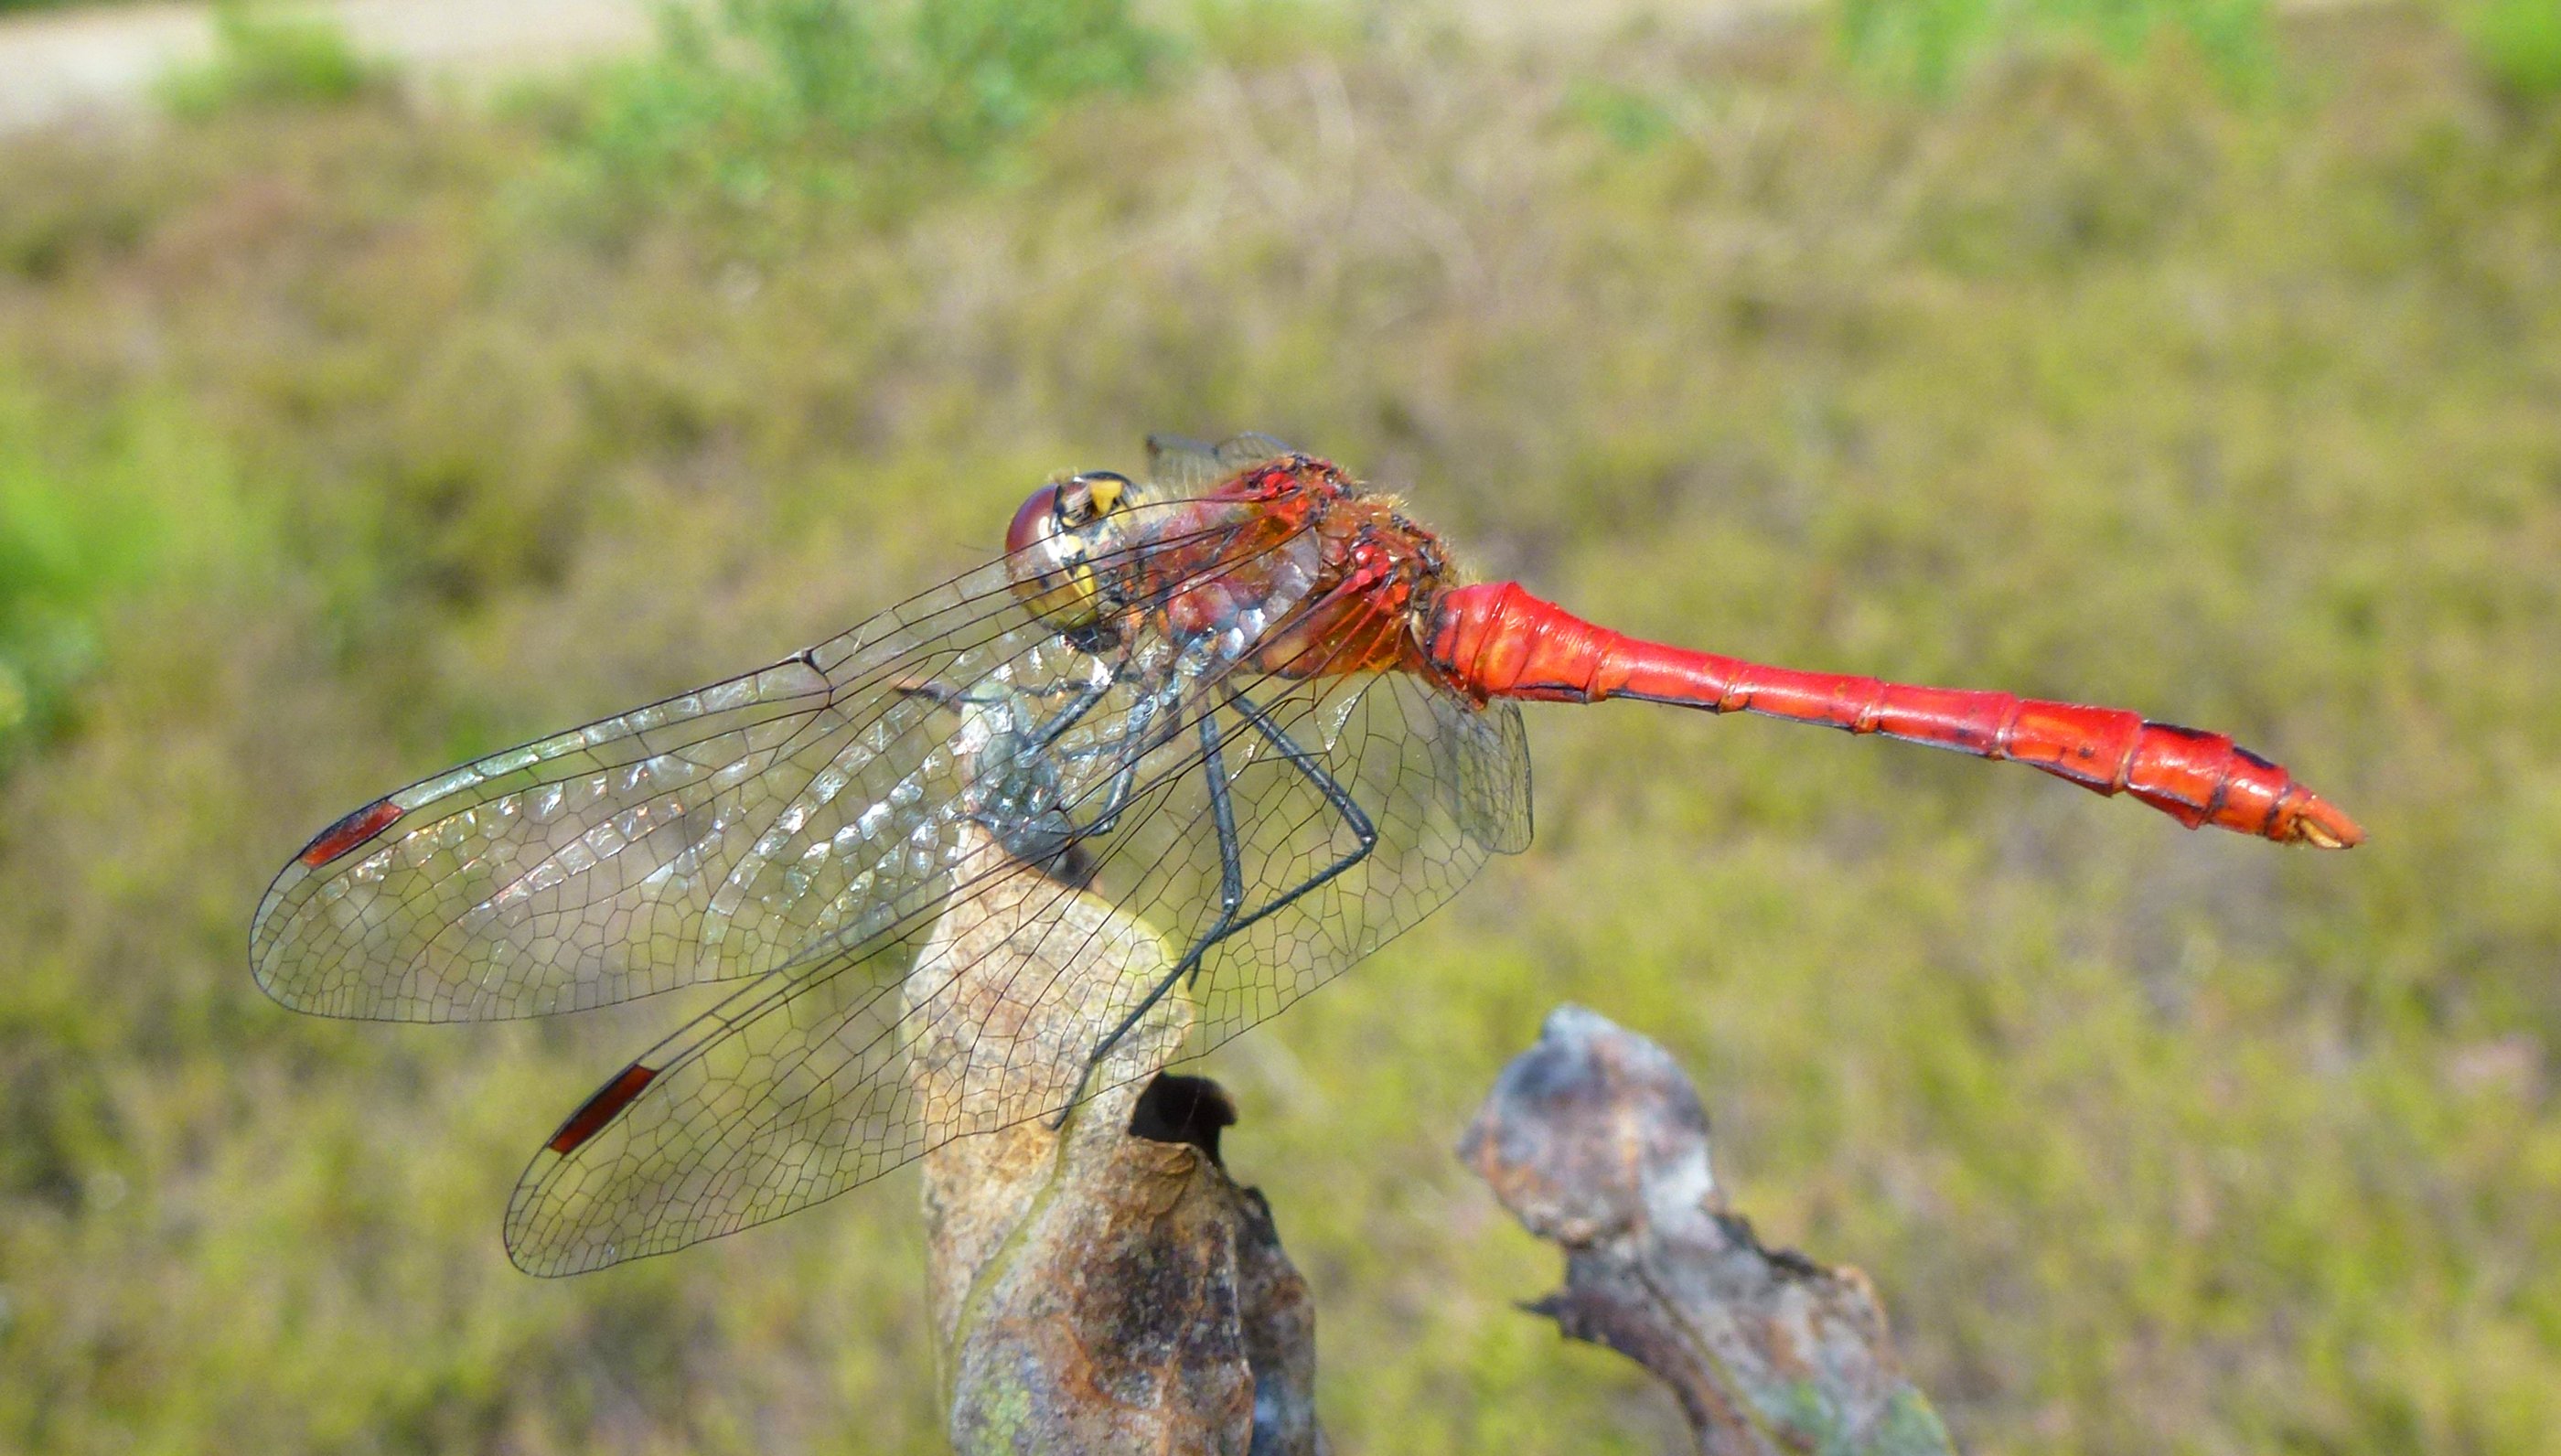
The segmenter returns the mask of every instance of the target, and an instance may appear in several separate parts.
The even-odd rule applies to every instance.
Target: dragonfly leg
[[[1352,831],[1358,843],[1327,868],[1227,928],[1230,935],[1281,909],[1359,864],[1374,851],[1378,838],[1375,826],[1351,795],[1314,755],[1296,743],[1264,710],[1240,694],[1231,694],[1229,703],[1316,788]]]
[[[1115,679],[1107,677],[1104,681],[1091,683],[1077,691],[1075,697],[1046,724],[1034,731],[1028,739],[1034,749],[1046,749],[1087,716],[1106,697]]]
[[[1216,713],[1203,714],[1199,727],[1203,754],[1201,769],[1206,774],[1221,863],[1221,901],[1218,916],[1182,957],[1095,1047],[1052,1127],[1062,1127],[1070,1111],[1082,1100],[1096,1070],[1111,1051],[1186,974],[1194,974],[1208,950],[1232,931],[1244,900],[1242,855],[1224,763]]]
[[[1108,834],[1114,828],[1128,801],[1144,751],[1130,757],[1116,773],[1108,791],[1100,813],[1082,831],[1085,838]]]
[[[1101,810],[1080,834],[1089,838],[1110,833],[1115,826],[1133,790],[1137,773],[1146,755],[1171,740],[1177,727],[1170,721],[1161,728],[1153,725],[1158,712],[1179,701],[1183,687],[1178,679],[1132,708],[1129,727],[1108,748],[1120,756],[1121,764],[1107,791]]]
[[[1112,1049],[1178,982],[1199,977],[1209,950],[1223,939],[1279,911],[1351,869],[1374,853],[1378,835],[1373,822],[1338,780],[1260,707],[1240,694],[1230,694],[1228,704],[1317,789],[1353,832],[1358,843],[1321,871],[1249,913],[1238,914],[1243,898],[1241,852],[1214,713],[1202,719],[1203,759],[1222,860],[1222,907],[1217,920],[1095,1049],[1053,1127],[1063,1126],[1069,1110],[1081,1099],[1093,1073]]]

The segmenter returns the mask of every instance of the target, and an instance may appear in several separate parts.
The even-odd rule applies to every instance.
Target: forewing
[[[854,722],[831,682],[806,657],[797,659],[480,759],[398,791],[318,837],[273,882],[252,921],[252,962],[260,985],[285,1006],[322,1014],[395,1020],[447,1021],[534,1015],[613,1002],[707,977],[748,972],[772,937],[742,932],[713,954],[700,954],[714,903],[746,905],[731,884],[755,842],[848,745]]]
[[[988,860],[983,842],[939,921],[923,914],[742,990],[610,1081],[533,1160],[511,1204],[507,1233],[514,1258],[534,1273],[569,1273],[713,1237],[830,1197],[950,1140],[1062,1111],[1080,1086],[1086,1096],[1226,1041],[1321,984],[1452,895],[1491,853],[1516,851],[1528,841],[1527,758],[1519,718],[1507,703],[1480,708],[1411,676],[1225,684],[1245,697],[1213,711],[1221,784],[1237,821],[1233,855],[1246,895],[1231,913],[1222,899],[1226,863],[1198,718],[1146,758],[1127,812],[1112,832],[1088,840],[1092,885],[1083,890]],[[1237,925],[1088,1079],[1086,1059],[1229,914]]]
[[[837,940],[860,940],[947,890],[946,866],[930,863],[931,847],[945,843],[962,784],[945,743],[952,724],[942,701],[908,691],[928,681],[951,690],[1073,681],[1096,666],[1019,608],[999,563],[952,581],[769,668],[477,760],[396,792],[326,830],[275,878],[254,917],[250,951],[258,983],[289,1008],[341,1017],[429,1022],[502,1019],[589,1009],[689,984],[756,976]],[[1234,564],[1210,549],[1203,569]]]

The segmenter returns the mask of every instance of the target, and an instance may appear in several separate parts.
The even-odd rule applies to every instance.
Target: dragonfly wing
[[[1217,445],[1178,434],[1155,432],[1145,436],[1148,480],[1162,499],[1181,499],[1202,496],[1232,473],[1219,459]]]
[[[1267,434],[1248,432],[1215,444],[1179,434],[1158,432],[1147,435],[1148,479],[1164,500],[1200,497],[1248,467],[1296,452],[1292,447]]]
[[[933,876],[914,875],[906,841],[954,790],[948,721],[932,701],[901,691],[913,679],[969,682],[996,670],[1057,672],[1043,657],[1070,655],[1016,607],[998,572],[961,579],[778,665],[477,760],[396,792],[322,834],[275,879],[253,919],[251,959],[259,984],[284,1005],[319,1014],[406,1021],[493,1020],[586,1009],[702,981],[754,976],[781,965],[819,937],[848,933],[933,891]]]
[[[534,1158],[511,1204],[507,1233],[514,1258],[533,1273],[571,1273],[720,1235],[834,1196],[953,1139],[1060,1113],[1072,1099],[1146,1076],[1176,1056],[1200,1053],[1284,1008],[1441,904],[1492,855],[1527,843],[1527,756],[1517,711],[1506,703],[1480,708],[1408,675],[1244,684],[1245,702],[1213,709],[1222,790],[1213,791],[1198,718],[1144,759],[1118,825],[1086,841],[1091,885],[1075,889],[994,857],[980,832],[944,904],[885,926],[871,939],[792,964],[740,991],[606,1083]],[[1248,890],[1234,931],[1087,1076],[1086,1061],[1223,917],[1221,883],[1231,854]],[[1235,815],[1235,839],[1225,843],[1211,799],[1223,790]],[[1082,728],[1058,741],[1064,755],[1096,746]]]
[[[1215,449],[1216,458],[1230,473],[1279,457],[1298,453],[1294,447],[1269,434],[1249,430],[1221,442]]]
[[[380,799],[323,832],[277,875],[253,917],[250,952],[258,983],[283,1005],[318,1014],[400,1021],[492,1020],[584,1010],[694,983],[757,976],[835,941],[857,941],[946,890],[948,879],[930,857],[949,851],[965,779],[949,748],[952,693],[1071,685],[1099,669],[1018,604],[1001,562],[945,583],[772,667],[468,763]],[[1227,570],[1280,542],[1245,531],[1231,553],[1227,522],[1166,510],[1160,519],[1197,534],[1176,542],[1143,517],[1132,525],[1133,553],[1176,544],[1201,572]]]
[[[950,1139],[1026,1121],[1067,1107],[1101,1026],[1152,984],[1172,952],[1152,928],[1096,897],[1009,861],[978,831],[964,890],[938,919],[910,918],[867,943],[785,969],[739,991],[609,1080],[534,1157],[510,1202],[505,1234],[512,1259],[529,1272],[558,1276],[664,1251],[765,1221],[864,1183]],[[1160,1024],[1124,1042],[1098,1086],[1141,1077],[1169,1058],[1181,1038],[1180,1008],[1168,1007]]]
[[[510,1256],[529,1273],[558,1276],[664,1251],[779,1215],[913,1156],[922,1119],[899,1069],[896,985],[915,948],[911,938],[894,936],[795,973],[780,972],[742,988],[607,1081],[536,1154],[510,1199],[505,1229]]]

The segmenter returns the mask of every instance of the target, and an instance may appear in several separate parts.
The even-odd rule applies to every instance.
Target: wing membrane
[[[1176,433],[1156,432],[1145,436],[1150,484],[1172,495],[1186,497],[1203,493],[1247,467],[1295,452],[1292,447],[1268,434],[1248,432],[1215,444]]]
[[[408,787],[342,821],[278,874],[252,921],[252,961],[258,983],[284,1005],[319,1014],[398,1021],[486,1021],[589,1009],[693,983],[761,976],[834,938],[863,939],[944,891],[961,787],[936,703],[905,691],[923,679],[972,687],[1081,680],[1100,669],[1019,607],[1000,562],[958,578],[771,667],[478,760]],[[1203,570],[1236,565],[1212,543]]]
[[[1221,853],[1197,731],[1184,731],[1150,755],[1122,823],[1094,840],[1091,888],[1071,887],[994,858],[981,841],[946,907],[920,913],[744,988],[639,1060],[646,1085],[592,1137],[547,1145],[527,1170],[509,1207],[508,1247],[529,1272],[560,1275],[677,1247],[774,1217],[872,1179],[949,1140],[1064,1110],[1102,1034],[1127,1015],[1218,915]],[[1249,923],[1211,949],[1198,977],[1169,997],[1083,1086],[1085,1094],[1146,1075],[1177,1055],[1198,1054],[1281,1010],[1446,901],[1490,856],[1527,843],[1527,757],[1519,718],[1508,703],[1479,709],[1406,675],[1231,684],[1349,796],[1376,833],[1371,849],[1317,781],[1234,706],[1213,707],[1249,901]]]

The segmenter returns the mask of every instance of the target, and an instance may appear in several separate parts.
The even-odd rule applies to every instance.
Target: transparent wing
[[[1248,431],[1229,438],[1215,447],[1214,456],[1232,474],[1245,468],[1277,457],[1297,453],[1296,448],[1267,433]]]
[[[742,989],[609,1081],[533,1160],[511,1201],[506,1233],[513,1258],[530,1272],[560,1275],[671,1249],[777,1216],[865,1182],[950,1139],[1060,1112],[1074,1100],[1213,1047],[1286,1007],[1440,905],[1493,854],[1520,850],[1529,840],[1528,764],[1520,720],[1508,703],[1480,708],[1409,675],[1223,684],[1242,700],[1212,694],[1217,774],[1196,716],[1143,761],[1139,787],[1117,826],[1085,842],[1090,880],[1072,886],[1013,865],[980,834],[945,910],[918,914]],[[1086,1075],[1102,1041],[1223,923],[1230,932]],[[1245,895],[1232,909],[1222,893],[1232,868]],[[1219,796],[1233,813],[1234,835],[1222,834]]]
[[[1215,483],[1222,472],[1215,444],[1188,436],[1167,432],[1152,432],[1144,437],[1149,482],[1157,487],[1170,489],[1182,494],[1197,494]]]
[[[398,791],[325,830],[273,881],[252,920],[251,955],[257,982],[283,1005],[319,1014],[410,1022],[503,1019],[588,1009],[692,983],[759,976],[835,939],[861,940],[948,890],[947,866],[932,859],[948,841],[965,785],[944,745],[952,724],[941,703],[906,691],[913,683],[1001,684],[1031,697],[1088,682],[1100,668],[1018,607],[1000,562],[958,578],[771,667],[480,759]],[[1200,570],[1232,568],[1236,556],[1193,540]]]
[[[1149,484],[1176,497],[1200,496],[1247,467],[1295,452],[1292,447],[1268,434],[1248,431],[1217,444],[1178,434],[1157,431],[1145,436]]]

